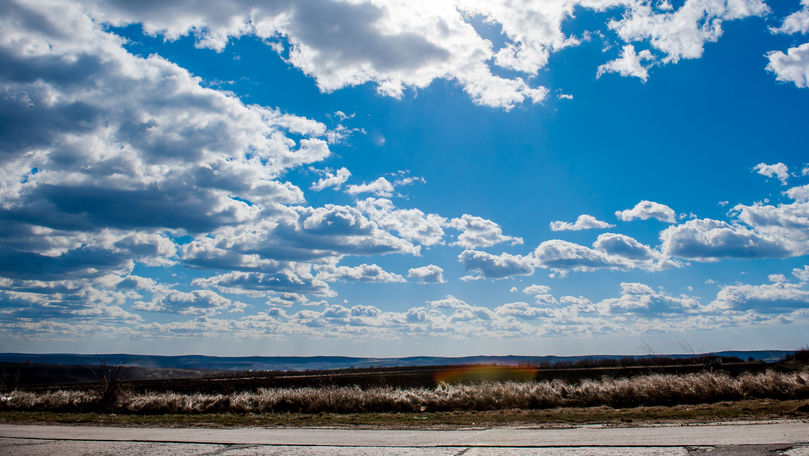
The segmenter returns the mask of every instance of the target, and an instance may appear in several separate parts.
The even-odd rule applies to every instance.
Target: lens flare
[[[531,381],[535,379],[538,368],[531,366],[511,366],[489,365],[470,365],[466,366],[455,366],[435,372],[434,378],[437,383],[460,383],[493,381]]]

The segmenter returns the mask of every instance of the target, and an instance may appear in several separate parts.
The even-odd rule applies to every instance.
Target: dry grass
[[[150,414],[73,413],[28,411],[0,411],[0,423],[33,424],[47,423],[128,426],[188,427],[192,426],[215,427],[296,427],[327,426],[331,427],[401,429],[449,429],[496,426],[563,426],[594,423],[620,426],[668,423],[698,423],[740,420],[809,419],[809,400],[795,400],[756,399],[752,400],[693,405],[639,407],[617,409],[605,406],[589,407],[566,407],[536,410],[511,409],[507,410],[429,412],[419,413],[260,413]]]
[[[682,375],[652,375],[621,379],[584,380],[573,384],[560,381],[544,382],[496,382],[473,384],[441,384],[435,388],[407,388],[377,387],[364,389],[348,387],[269,389],[229,394],[185,394],[166,392],[139,394],[120,392],[111,409],[120,413],[145,414],[191,414],[214,413],[259,414],[286,412],[305,413],[338,413],[476,411],[517,409],[532,410],[560,407],[591,407],[595,406],[626,407],[708,403],[754,399],[796,400],[809,397],[809,369],[797,372],[782,373],[771,371],[734,377],[721,373],[710,372]],[[0,411],[45,411],[82,412],[98,410],[103,395],[97,391],[60,391],[45,393],[15,391],[5,395],[0,402]]]

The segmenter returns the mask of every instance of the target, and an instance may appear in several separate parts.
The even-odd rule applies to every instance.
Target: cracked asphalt
[[[467,456],[516,455],[764,455],[809,456],[809,423],[800,421],[782,421],[766,423],[725,423],[707,425],[626,427],[581,426],[557,429],[518,427],[448,430],[384,430],[317,428],[246,428],[224,429],[186,428],[124,428],[89,426],[20,425],[0,425],[0,455],[179,455],[224,455],[231,456],[254,455],[463,455]]]

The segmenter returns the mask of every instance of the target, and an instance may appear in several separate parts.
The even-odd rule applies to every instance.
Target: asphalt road
[[[117,454],[152,455],[341,455],[492,455],[505,454],[528,455],[724,455],[770,455],[809,456],[809,422],[782,421],[769,423],[725,424],[676,426],[622,427],[584,426],[561,429],[545,429],[525,427],[504,427],[481,429],[443,430],[358,430],[323,428],[248,428],[226,429],[183,428],[127,428],[82,426],[0,425],[0,455],[94,455]]]

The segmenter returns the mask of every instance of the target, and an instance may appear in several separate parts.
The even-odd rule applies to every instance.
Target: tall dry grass
[[[221,412],[244,413],[291,412],[315,413],[326,412],[411,412],[465,410],[529,409],[572,406],[590,406],[605,405],[617,407],[706,403],[720,401],[760,398],[793,399],[809,397],[809,370],[787,373],[770,371],[733,377],[723,373],[709,372],[681,375],[650,375],[631,378],[591,380],[569,383],[561,381],[541,382],[497,382],[473,384],[441,384],[435,388],[407,388],[378,387],[363,389],[356,387],[335,387],[279,389],[275,388],[229,394],[185,394],[166,392],[135,394],[124,391],[118,397],[112,409],[121,413],[208,413]],[[5,395],[0,402],[0,410],[90,411],[97,408],[103,396],[97,391],[60,391],[45,393],[15,391]]]

